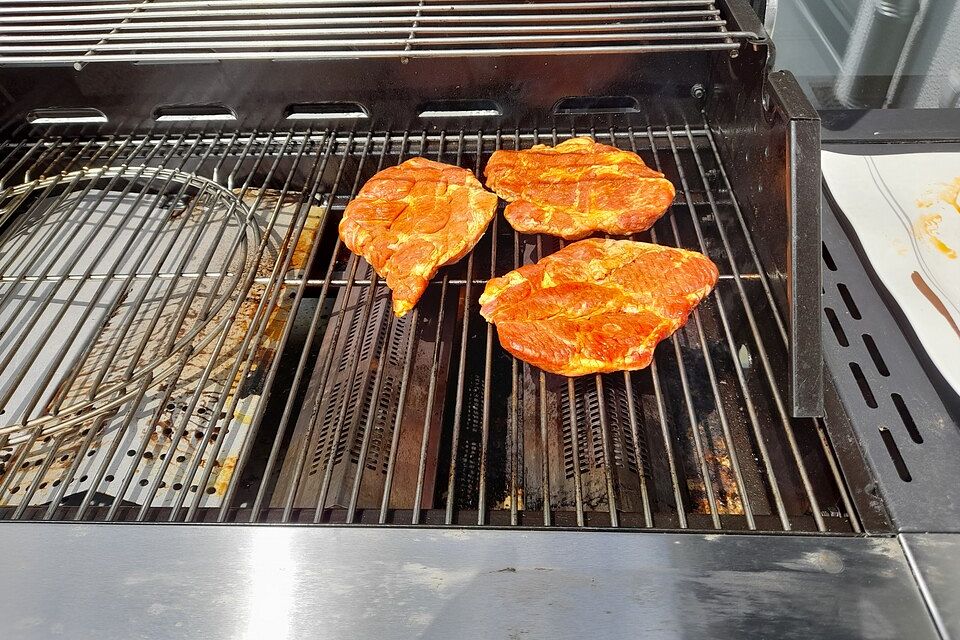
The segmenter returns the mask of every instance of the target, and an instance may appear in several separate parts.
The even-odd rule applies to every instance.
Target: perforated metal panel
[[[823,209],[824,309],[824,360],[835,382],[839,400],[875,473],[866,486],[855,488],[883,499],[897,528],[903,531],[960,531],[960,484],[956,480],[956,464],[960,456],[960,426],[953,420],[958,402],[944,386],[939,391],[930,378],[937,375],[929,363],[924,367],[924,351],[918,343],[911,345],[909,325],[903,317],[897,320],[895,301],[883,297],[882,282],[871,276],[831,203],[826,202]]]
[[[308,392],[308,401],[303,405],[274,495],[274,506],[283,507],[294,486],[297,492],[292,504],[299,508],[315,507],[323,492],[325,506],[347,508],[354,490],[358,492],[357,504],[362,508],[378,507],[389,465],[389,457],[400,406],[400,392],[404,376],[406,347],[410,342],[413,325],[410,318],[393,319],[390,307],[390,296],[387,288],[363,285],[339,290],[325,331],[312,381],[319,384]],[[358,467],[361,461],[366,472],[361,483]],[[345,316],[342,325],[335,320],[341,315]]]

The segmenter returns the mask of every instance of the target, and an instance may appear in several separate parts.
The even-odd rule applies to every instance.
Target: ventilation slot
[[[864,343],[873,360],[878,372],[884,377],[888,377],[890,374],[889,370],[874,340],[870,334],[863,334],[862,337]]]
[[[639,112],[639,104],[635,98],[628,96],[607,96],[595,97],[585,96],[583,97],[571,97],[560,100],[554,107],[554,113],[558,115],[635,113]]]
[[[837,288],[849,312],[854,319],[860,320],[862,317],[858,307],[854,301],[850,292],[846,285],[842,283],[838,283]]]
[[[341,119],[360,120],[369,118],[369,112],[363,105],[353,102],[323,102],[319,103],[306,103],[289,105],[283,115],[288,120],[332,120]]]
[[[421,107],[419,117],[424,119],[435,118],[451,118],[466,117],[470,118],[485,117],[499,117],[503,115],[502,110],[497,103],[491,100],[444,100],[429,102]]]
[[[860,366],[856,363],[851,362],[849,366],[859,386],[861,392],[867,405],[871,408],[877,408],[878,406],[876,399],[868,382],[864,375]]]
[[[840,322],[833,309],[825,306],[824,311],[827,317],[831,327],[839,343],[843,347],[849,347],[849,342]]]
[[[822,243],[822,257],[824,263],[830,271],[837,271],[837,266],[825,243]]]
[[[596,401],[596,388],[587,376],[574,380],[574,401],[573,412],[578,417],[578,441],[575,446],[579,452],[579,473],[584,474],[595,468],[603,468],[602,441],[602,434],[600,430],[599,407]],[[568,426],[564,431],[564,446],[565,478],[572,479],[575,473],[572,427]],[[565,399],[561,405],[561,418],[565,425],[572,425],[571,404]]]
[[[92,108],[46,108],[32,111],[27,114],[26,121],[32,125],[75,124],[105,123],[109,120],[102,111]]]
[[[900,477],[904,482],[908,482],[912,481],[912,477],[895,441],[892,433],[885,427],[880,427],[879,431],[886,447],[889,455]]]
[[[892,393],[891,398],[899,414],[904,425],[912,439],[916,444],[923,444],[923,439],[913,418],[905,402],[900,394]]]
[[[154,113],[154,117],[157,122],[182,122],[231,121],[238,120],[235,112],[226,106],[220,105],[170,105],[158,107]]]

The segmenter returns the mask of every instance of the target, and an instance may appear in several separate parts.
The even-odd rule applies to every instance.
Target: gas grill
[[[938,476],[911,478],[902,449],[920,433],[938,395],[925,377],[901,376],[886,350],[917,363],[828,206],[821,240],[818,118],[788,72],[771,72],[772,44],[744,1],[660,0],[507,2],[147,0],[0,2],[0,82],[6,101],[0,116],[0,520],[5,543],[62,562],[115,550],[118,567],[161,540],[172,540],[194,564],[242,584],[250,576],[218,564],[216,548],[261,549],[261,561],[286,566],[277,549],[300,549],[300,572],[344,571],[351,576],[327,595],[295,594],[325,610],[316,621],[357,615],[355,595],[387,583],[416,599],[422,619],[391,610],[364,622],[364,633],[391,636],[399,623],[442,636],[454,627],[420,626],[442,603],[421,591],[425,580],[542,570],[561,582],[471,583],[490,611],[527,588],[568,594],[583,574],[645,572],[649,558],[673,553],[659,580],[681,590],[698,565],[783,580],[784,590],[763,605],[743,590],[745,618],[793,633],[929,635],[936,633],[895,532],[957,528],[955,488],[938,511],[907,508]],[[485,281],[560,249],[557,238],[517,234],[499,215],[466,259],[439,272],[413,313],[394,318],[385,282],[340,243],[336,227],[346,205],[373,173],[417,155],[481,172],[493,151],[560,142],[578,134],[637,153],[678,187],[669,214],[635,239],[703,251],[720,267],[719,284],[644,370],[568,379],[510,358],[478,311]],[[507,603],[503,619],[485,618],[486,636],[522,628],[530,614]],[[662,629],[667,605],[657,596],[639,606]],[[607,583],[586,616],[638,604],[596,604],[616,591]],[[823,594],[861,616],[822,616]],[[723,629],[742,630],[723,607],[705,604]],[[731,587],[712,577],[698,588],[704,600]],[[801,614],[775,614],[785,593]],[[878,427],[877,409],[901,416]],[[56,617],[38,613],[41,636]],[[845,351],[862,334],[863,354]],[[126,635],[120,621],[101,628]]]

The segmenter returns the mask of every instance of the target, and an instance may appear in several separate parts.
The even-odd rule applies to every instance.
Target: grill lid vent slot
[[[154,119],[158,122],[232,121],[237,120],[237,115],[233,110],[223,105],[211,104],[209,105],[167,105],[158,107],[154,112]]]
[[[82,107],[84,108],[49,108],[39,109],[29,112],[26,117],[27,122],[33,125],[74,124],[107,123],[109,118],[99,109]]]
[[[364,120],[369,118],[369,111],[362,104],[355,102],[321,102],[317,103],[302,103],[289,105],[283,114],[286,120],[326,120],[343,119]]]
[[[554,113],[558,115],[573,114],[611,114],[636,113],[640,112],[638,100],[630,96],[603,96],[597,97],[587,96],[571,97],[560,100],[554,107]]]
[[[495,101],[486,99],[478,99],[474,100],[446,100],[432,101],[423,105],[419,112],[419,117],[423,119],[440,118],[466,118],[499,117],[503,115],[502,109]]]

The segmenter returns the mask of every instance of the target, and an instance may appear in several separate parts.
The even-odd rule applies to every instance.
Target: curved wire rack
[[[0,223],[7,227],[0,239],[0,401],[0,434],[11,445],[27,440],[37,428],[41,437],[57,434],[123,406],[137,393],[138,384],[148,378],[157,386],[175,370],[178,354],[202,349],[222,333],[230,317],[219,312],[237,295],[238,284],[251,267],[247,250],[257,234],[244,204],[229,190],[201,176],[165,168],[124,166],[81,170],[26,182],[0,192]]]

